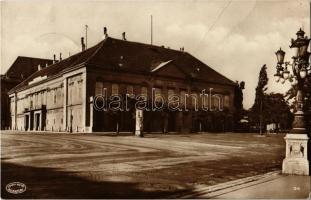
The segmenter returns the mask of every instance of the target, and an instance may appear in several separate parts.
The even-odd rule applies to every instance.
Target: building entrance
[[[38,130],[37,131],[41,130],[40,124],[41,125],[40,121],[41,115],[40,113],[35,113],[34,116],[34,126],[35,124],[34,130]]]

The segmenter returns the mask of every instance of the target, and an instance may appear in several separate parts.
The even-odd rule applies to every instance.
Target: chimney
[[[122,34],[122,39],[126,41],[126,33],[124,31]]]
[[[38,71],[42,70],[41,69],[41,65],[39,63],[38,67]]]
[[[84,41],[84,37],[81,37],[81,41],[82,51],[85,51],[85,46],[86,48]]]
[[[62,61],[62,53],[60,53],[59,57],[59,61]]]
[[[103,29],[104,35],[105,40],[108,36],[107,29],[105,26]]]
[[[56,63],[56,55],[54,53],[53,58],[53,64]]]

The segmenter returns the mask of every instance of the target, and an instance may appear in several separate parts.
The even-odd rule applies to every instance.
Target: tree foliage
[[[243,103],[243,89],[245,89],[245,82],[243,81],[239,82],[241,83],[237,82],[235,89],[234,104],[235,109],[234,118],[234,125],[235,129],[238,129],[239,127],[239,123],[241,119],[242,119],[244,114]]]
[[[264,127],[268,124],[273,123],[279,124],[281,129],[289,129],[292,123],[293,117],[292,113],[290,111],[290,107],[286,101],[283,94],[277,93],[271,93],[267,94],[266,91],[267,90],[268,78],[266,69],[266,65],[263,65],[260,71],[259,76],[258,84],[256,88],[256,92],[255,101],[251,109],[250,108],[249,116],[250,124],[258,127],[260,124],[260,117],[262,120],[262,127]]]
[[[268,80],[267,69],[266,65],[264,64],[261,69],[260,71],[258,80],[258,84],[256,88],[255,101],[251,109],[250,108],[249,118],[252,124],[257,126],[260,124],[261,110],[262,109],[264,108],[264,100],[265,92],[267,89]],[[262,118],[266,117],[263,114]]]
[[[265,109],[263,109],[263,115],[265,116],[264,120],[265,124],[274,123],[275,123],[279,124],[281,129],[290,129],[292,124],[293,119],[293,115],[290,110],[290,107],[286,101],[283,94],[277,93],[269,93],[271,94],[266,94],[264,100]]]

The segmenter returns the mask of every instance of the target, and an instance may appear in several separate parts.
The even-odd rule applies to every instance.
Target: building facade
[[[8,93],[11,89],[20,83],[32,74],[38,70],[38,67],[43,68],[53,63],[53,60],[37,58],[28,57],[22,56],[18,56],[17,58],[9,68],[5,74],[1,75],[1,129],[8,129],[11,127],[10,104]]]
[[[136,96],[140,95],[148,97],[148,109],[144,110],[143,128],[145,132],[187,132],[210,131],[228,131],[232,130],[234,108],[233,104],[235,83],[225,77],[183,50],[179,51],[157,46],[121,40],[108,37],[95,46],[41,69],[33,74],[9,92],[10,100],[11,125],[12,129],[20,130],[72,132],[113,132],[117,131],[134,132],[135,126],[135,106],[137,102]],[[119,95],[119,100],[129,99],[128,104],[129,109],[118,109],[106,110],[98,109],[98,103],[104,102],[114,107],[125,107],[124,103],[119,104],[110,97],[114,95]],[[169,109],[168,102],[171,95],[179,95],[181,109],[187,105],[187,109],[175,110]],[[209,98],[208,105],[209,110],[195,109],[197,105],[200,109],[203,104],[203,98]],[[151,107],[159,104],[164,105],[162,109],[152,111]],[[157,101],[156,95],[160,97],[165,101],[153,103],[153,100]],[[200,98],[203,89],[209,94]],[[104,101],[98,101],[99,97]]]

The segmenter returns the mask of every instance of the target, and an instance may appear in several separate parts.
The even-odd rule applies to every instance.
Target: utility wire
[[[197,51],[198,47],[199,43],[200,45],[201,43],[209,32],[213,29],[217,22],[224,13],[227,8],[228,8],[232,1],[233,0],[229,0],[231,1],[227,1],[229,2],[224,6],[219,14],[212,24],[205,33],[196,47],[194,51],[195,52]]]

